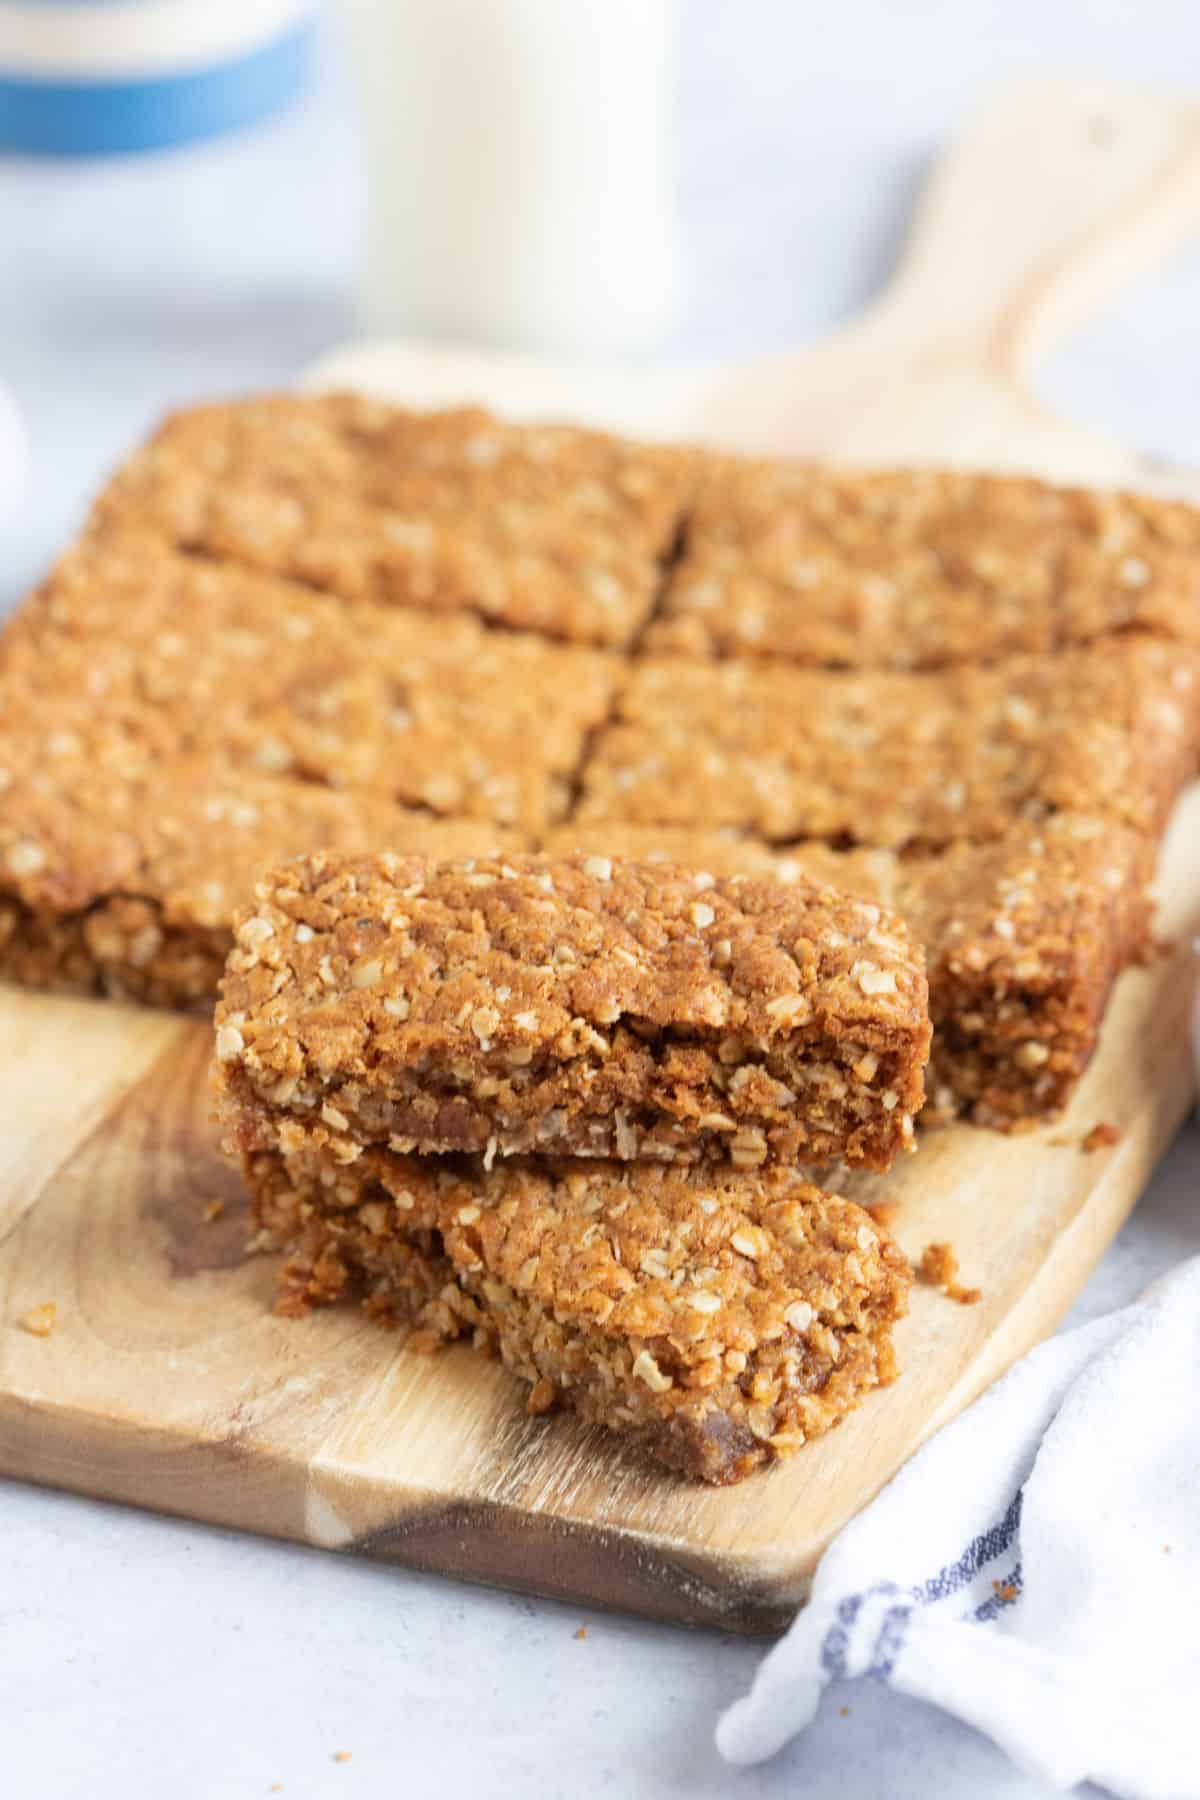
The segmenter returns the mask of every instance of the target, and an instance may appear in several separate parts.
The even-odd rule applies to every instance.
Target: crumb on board
[[[547,1377],[542,1377],[535,1384],[527,1399],[527,1411],[532,1415],[539,1415],[553,1409],[557,1399],[557,1390],[554,1383]]]
[[[992,1584],[995,1595],[1002,1604],[1011,1604],[1018,1598],[1019,1590],[1012,1582],[1003,1582],[993,1579]]]
[[[203,1210],[203,1218],[205,1223],[213,1223],[223,1215],[226,1209],[225,1200],[217,1198],[212,1200],[206,1204]]]
[[[582,1641],[586,1639],[587,1635],[587,1631],[585,1626],[581,1624],[575,1632],[573,1637],[578,1641]]]
[[[22,1316],[19,1322],[22,1329],[34,1336],[45,1338],[50,1336],[56,1328],[57,1320],[57,1307],[55,1301],[47,1301],[32,1308]]]
[[[1092,1127],[1081,1140],[1081,1148],[1086,1154],[1100,1149],[1112,1147],[1120,1141],[1121,1134],[1118,1128],[1109,1122],[1101,1121]]]
[[[941,1289],[948,1298],[961,1305],[974,1305],[982,1299],[982,1289],[964,1287],[958,1280],[959,1262],[953,1249],[948,1243],[932,1243],[926,1246],[915,1272],[919,1281]]]
[[[341,1764],[348,1763],[352,1758],[352,1753],[347,1750],[341,1750],[333,1754],[333,1762]]]
[[[899,1201],[892,1200],[874,1203],[867,1208],[871,1218],[886,1230],[891,1230],[902,1209]]]
[[[847,1705],[843,1705],[839,1710],[841,1717],[845,1718],[850,1715],[850,1707]]]

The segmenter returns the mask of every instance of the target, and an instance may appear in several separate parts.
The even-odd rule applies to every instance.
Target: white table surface
[[[720,1764],[710,1744],[715,1713],[747,1684],[761,1651],[754,1644],[512,1597],[0,1482],[0,1795],[228,1800],[280,1790],[290,1800],[440,1795],[805,1795],[814,1800],[1042,1794],[972,1731],[864,1683],[831,1692],[811,1733],[765,1768],[737,1775]],[[203,148],[126,162],[62,165],[0,159],[0,378],[15,387],[31,427],[37,468],[29,505],[0,535],[0,607],[14,600],[65,538],[106,466],[170,403],[284,380],[351,329],[349,291],[359,213],[355,149],[338,84],[329,76],[303,106],[271,126]],[[1200,85],[1200,17],[1188,0],[1090,0],[925,0],[919,8],[852,0],[816,10],[785,0],[688,0],[679,117],[681,197],[691,292],[674,351],[734,354],[810,338],[859,306],[887,270],[933,147],[991,81],[1040,68]],[[1042,390],[1062,410],[1120,431],[1134,444],[1200,465],[1200,242],[1171,269],[1142,283],[1043,371]],[[1200,1134],[1188,1127],[1075,1310],[1080,1318],[1119,1305],[1180,1256],[1200,1250]]]

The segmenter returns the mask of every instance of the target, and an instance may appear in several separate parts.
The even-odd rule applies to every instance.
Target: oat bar
[[[348,858],[329,855],[290,864],[261,883],[239,926],[218,1012],[218,1047],[231,1089],[247,1103],[308,1121],[348,1154],[369,1143],[422,1152],[542,1153],[672,1161],[727,1160],[739,1167],[839,1158],[883,1170],[912,1140],[929,1040],[923,960],[894,916],[811,882],[725,881],[685,870],[592,857],[475,858],[457,862],[415,857]]]
[[[1132,634],[1054,656],[1013,658],[993,665],[914,673],[808,671],[745,663],[715,664],[662,656],[639,663],[619,692],[616,719],[597,734],[583,779],[577,822],[729,828],[777,842],[806,838],[895,848],[998,839],[1016,820],[1068,810],[1099,811],[1147,833],[1161,829],[1179,786],[1193,772],[1200,735],[1200,652]]]
[[[779,1167],[748,1172],[585,1161],[499,1163],[489,1171],[478,1160],[417,1158],[371,1148],[349,1164],[312,1149],[299,1126],[284,1127],[292,1150],[255,1147],[258,1128],[274,1141],[273,1120],[237,1115],[234,1127],[263,1240],[292,1252],[282,1279],[282,1310],[295,1314],[314,1304],[360,1295],[374,1316],[403,1325],[422,1348],[463,1335],[496,1352],[530,1388],[529,1410],[540,1413],[560,1405],[645,1447],[662,1465],[710,1483],[732,1483],[830,1428],[896,1370],[890,1328],[906,1311],[910,1273],[903,1255],[863,1210]]]
[[[96,518],[154,524],[176,545],[301,581],[341,598],[466,614],[572,641],[617,647],[628,643],[648,615],[661,582],[661,565],[677,535],[696,457],[689,450],[652,448],[576,427],[506,423],[476,409],[422,415],[353,395],[275,395],[197,409],[174,417],[126,464],[97,503]]]
[[[735,875],[814,879],[900,914],[926,952],[933,1029],[929,1097],[921,1118],[926,1123],[964,1113],[980,1125],[1011,1127],[1054,1115],[1065,1105],[1094,1052],[1114,981],[1123,968],[1140,957],[1149,943],[1148,884],[1154,864],[1154,842],[1099,816],[1061,814],[1040,822],[1020,821],[993,844],[953,846],[935,855],[900,856],[888,850],[841,850],[815,843],[775,850],[761,843],[678,828],[620,827],[561,828],[553,840],[562,851],[627,854]]]
[[[1020,652],[1049,652],[1119,630],[1149,629],[1194,644],[1200,640],[1200,511],[1186,504],[1125,494],[1053,487],[1032,478],[933,470],[849,471],[788,462],[714,458],[688,518],[685,554],[674,569],[650,643],[658,650],[727,657],[760,657],[802,664],[905,669],[990,660]]]
[[[1053,1115],[1064,1107],[1094,1053],[1114,982],[1123,969],[1146,953],[1151,939],[1147,886],[1154,868],[1154,842],[1099,817],[1063,815],[1038,825],[1022,825],[995,845],[954,847],[941,857],[921,858],[899,867],[894,904],[929,952],[931,1005],[935,1028],[930,1090],[935,1117],[964,1113],[978,1124],[1008,1128]]]
[[[263,864],[319,848],[358,853],[378,847],[462,856],[521,845],[520,837],[479,820],[446,821],[363,794],[338,794],[288,779],[249,774],[201,759],[161,764],[139,744],[109,737],[83,718],[72,731],[60,710],[50,720],[25,720],[25,733],[0,750],[0,976],[29,986],[107,996],[184,1009],[210,1010],[232,941],[233,911],[251,896]]]
[[[606,716],[620,664],[606,654],[548,642],[525,633],[487,631],[474,619],[379,607],[349,608],[296,584],[166,551],[151,533],[130,530],[89,535],[70,553],[0,637],[0,763],[12,716],[32,696],[45,707],[82,708],[166,757],[206,752],[254,772],[287,775],[332,787],[360,788],[410,806],[533,829],[563,816],[589,732]]]
[[[1052,1116],[1062,1110],[1091,1059],[1116,976],[1146,952],[1150,939],[1149,883],[1154,867],[1154,842],[1098,816],[1063,814],[1036,824],[1024,821],[992,845],[955,845],[939,854],[904,858],[878,852],[839,852],[820,846],[798,846],[778,856],[777,871],[787,881],[801,872],[897,910],[926,950],[934,1032],[926,1123],[964,1113],[978,1124],[1009,1129]]]

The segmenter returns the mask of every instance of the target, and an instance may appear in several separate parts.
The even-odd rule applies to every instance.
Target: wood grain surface
[[[964,1308],[921,1286],[897,1339],[902,1379],[793,1461],[731,1490],[704,1490],[669,1477],[567,1418],[529,1419],[516,1382],[463,1347],[421,1358],[349,1309],[290,1323],[272,1316],[273,1259],[246,1255],[247,1220],[238,1184],[219,1157],[207,1111],[208,1028],[169,1016],[0,991],[5,1103],[0,1119],[0,1472],[179,1514],[545,1593],[738,1629],[772,1629],[792,1614],[822,1547],[925,1438],[1061,1317],[1136,1199],[1193,1098],[1186,1020],[1192,985],[1190,938],[1200,921],[1200,789],[1180,803],[1163,862],[1161,923],[1176,949],[1120,979],[1098,1055],[1064,1121],[1011,1139],[963,1127],[925,1136],[919,1154],[888,1178],[850,1178],[846,1190],[866,1202],[899,1202],[895,1233],[913,1258],[931,1241],[951,1241],[982,1303]],[[936,174],[899,277],[866,319],[823,348],[744,368],[630,377],[412,345],[350,347],[321,366],[314,381],[365,387],[426,406],[476,399],[516,414],[562,414],[664,435],[877,460],[960,461],[1117,481],[1146,480],[1137,458],[1043,415],[1023,386],[1028,363],[1057,330],[1200,223],[1200,135],[1193,112],[1118,91],[1044,85],[999,99]],[[19,1324],[31,1307],[56,1304],[57,1329],[39,1338]],[[1087,1154],[1081,1140],[1100,1121],[1118,1128],[1116,1144]]]

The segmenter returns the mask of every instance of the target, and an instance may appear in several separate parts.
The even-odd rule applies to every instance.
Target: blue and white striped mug
[[[289,101],[305,84],[311,60],[314,0],[0,0],[0,150],[69,155],[145,151],[216,134],[267,116]]]

